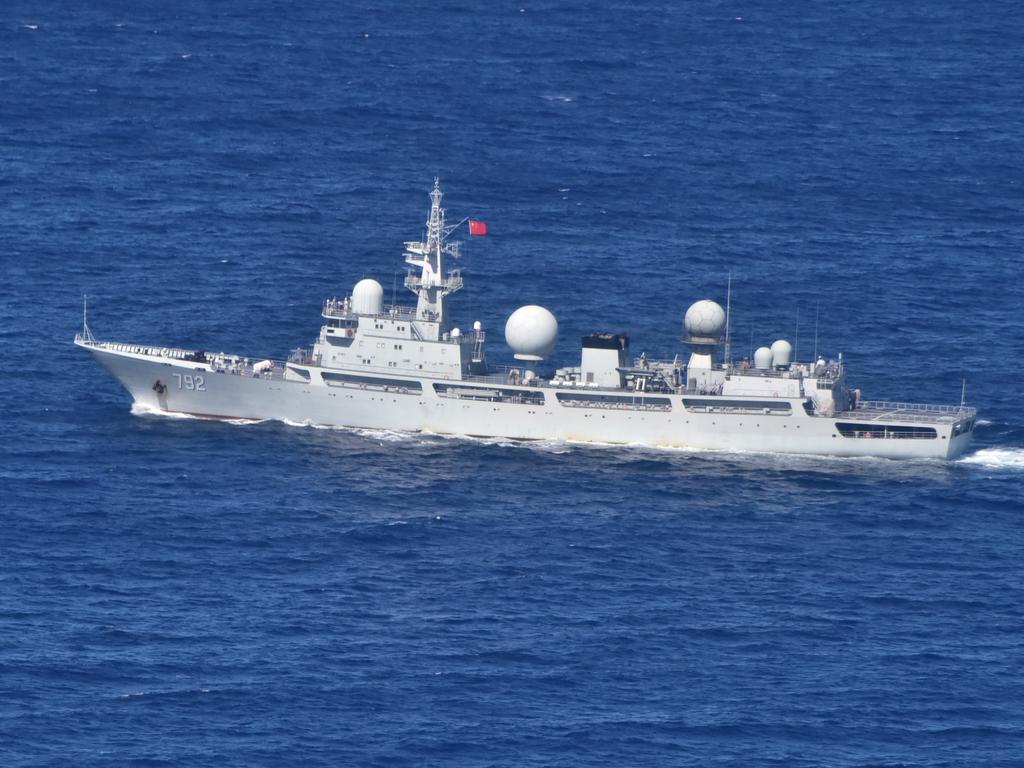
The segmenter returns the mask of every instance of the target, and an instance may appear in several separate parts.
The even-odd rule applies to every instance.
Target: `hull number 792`
[[[192,391],[206,391],[205,386],[205,381],[204,377],[200,375],[182,374],[175,373],[174,376],[177,382],[178,389],[184,389]]]

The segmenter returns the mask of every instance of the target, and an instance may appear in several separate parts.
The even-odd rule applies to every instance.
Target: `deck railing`
[[[838,412],[835,417],[847,420],[874,420],[885,418],[927,423],[944,422],[949,423],[976,417],[976,408],[964,406],[956,406],[868,400],[861,400],[855,410]]]

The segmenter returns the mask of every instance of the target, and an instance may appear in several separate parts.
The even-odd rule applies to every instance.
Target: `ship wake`
[[[1024,449],[1018,448],[986,448],[964,456],[957,460],[958,464],[980,465],[986,468],[995,469],[1024,470]]]

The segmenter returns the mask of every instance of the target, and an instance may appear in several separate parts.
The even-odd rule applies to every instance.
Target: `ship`
[[[486,334],[479,320],[463,331],[451,321],[448,300],[465,285],[461,270],[447,267],[459,254],[458,225],[447,225],[440,184],[435,178],[424,237],[404,244],[405,287],[417,296],[415,306],[385,304],[382,285],[371,277],[358,280],[348,296],[329,298],[322,305],[320,333],[311,346],[297,348],[284,359],[95,339],[83,309],[83,330],[73,339],[118,380],[142,410],[228,420],[275,420],[300,424],[487,438],[637,445],[705,450],[859,457],[954,459],[968,448],[976,422],[976,408],[960,405],[930,405],[865,399],[848,381],[843,355],[796,361],[790,341],[778,339],[736,362],[730,348],[730,301],[698,300],[685,311],[680,338],[684,352],[666,360],[633,355],[627,333],[598,331],[581,338],[579,363],[556,368],[546,363],[557,341],[558,321],[551,311],[535,304],[519,307],[508,317],[503,333],[516,365],[490,366],[485,353]]]

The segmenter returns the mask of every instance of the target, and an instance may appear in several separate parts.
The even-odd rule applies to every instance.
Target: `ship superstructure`
[[[464,332],[449,320],[448,298],[465,285],[460,270],[447,268],[447,258],[458,256],[458,243],[449,239],[459,225],[446,226],[440,186],[435,179],[424,239],[404,243],[405,286],[417,296],[415,307],[384,304],[382,284],[370,278],[357,281],[350,295],[324,302],[320,332],[310,349],[296,349],[287,360],[95,340],[86,323],[74,343],[89,350],[128,390],[136,402],[150,410],[231,419],[276,419],[303,423],[520,439],[541,439],[826,455],[953,458],[967,449],[976,420],[974,408],[870,401],[848,385],[843,357],[796,362],[789,341],[778,340],[738,363],[730,358],[728,311],[710,298],[693,303],[684,316],[682,341],[689,347],[688,359],[655,360],[632,355],[627,334],[599,332],[582,338],[579,364],[558,368],[547,376],[537,370],[554,348],[559,324],[551,312],[534,304],[518,308],[507,320],[504,337],[519,365],[511,367],[488,366],[485,354],[486,337],[479,320]]]

